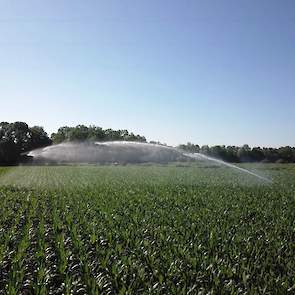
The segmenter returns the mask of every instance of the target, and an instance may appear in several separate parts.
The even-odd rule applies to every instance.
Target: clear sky
[[[177,0],[104,0],[25,0],[0,0],[0,121],[25,121],[30,125],[41,125],[50,133],[65,125],[94,124],[105,128],[126,129],[146,136],[148,140],[158,140],[174,145],[189,141],[200,144],[214,144],[237,145],[245,144],[267,146],[295,145],[295,0],[215,0],[193,1]]]

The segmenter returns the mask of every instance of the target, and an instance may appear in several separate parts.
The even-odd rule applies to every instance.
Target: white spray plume
[[[220,165],[223,165],[240,171],[256,177],[266,182],[271,183],[271,180],[244,168],[239,167],[233,164],[199,153],[188,153],[172,147],[155,144],[125,141],[110,141],[106,142],[82,143],[63,143],[32,151],[28,155],[33,157],[35,162],[44,163],[119,163],[123,164],[132,163],[143,163],[147,162],[156,163],[163,163],[179,161],[187,161],[187,159],[212,161]]]
[[[192,153],[194,154],[188,153],[184,153],[185,156],[197,159],[202,159],[210,161],[212,161],[221,165],[224,165],[238,170],[245,173],[249,174],[258,178],[266,182],[271,183],[273,182],[269,179],[253,172],[244,168],[242,168],[233,164],[226,162],[222,160],[211,157],[200,153]]]
[[[186,157],[179,151],[175,149],[160,145],[136,142],[122,141],[114,141],[112,142],[78,143],[63,143],[32,151],[28,155],[33,157],[35,162],[54,163],[143,163],[147,162],[160,163],[164,163],[184,160]]]

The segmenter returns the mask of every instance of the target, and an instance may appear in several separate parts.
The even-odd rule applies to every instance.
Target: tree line
[[[37,148],[41,148],[53,144],[57,144],[63,142],[99,141],[109,141],[118,140],[133,141],[146,142],[146,138],[144,136],[136,135],[134,133],[124,130],[103,129],[97,126],[90,126],[78,125],[75,127],[70,127],[66,126],[59,128],[57,132],[52,134],[50,138],[43,128],[44,127],[37,126],[29,127],[27,123],[23,122],[16,122],[12,123],[4,122],[0,122],[0,165],[12,165],[25,160],[26,158],[26,152]]]
[[[198,144],[186,143],[188,144],[182,144],[177,147],[183,150],[192,153],[200,153],[223,160],[227,162],[233,162],[237,163],[242,162],[267,162],[276,163],[274,162],[283,163],[295,163],[295,147],[286,146],[278,148],[260,147],[255,147],[251,148],[246,144],[241,147],[235,146],[230,146],[218,145],[209,147],[208,145],[204,145],[200,147]]]
[[[0,165],[18,164],[17,163],[24,160],[26,152],[37,148],[41,148],[53,144],[57,144],[62,142],[109,141],[130,141],[147,142],[145,136],[137,135],[127,130],[122,130],[104,129],[100,127],[92,125],[91,126],[79,125],[75,127],[67,127],[69,126],[60,127],[56,133],[52,133],[50,138],[42,127],[38,126],[29,127],[25,122],[16,122],[12,123],[4,122],[0,122]],[[177,146],[186,152],[201,153],[230,162],[276,162],[295,163],[295,148],[288,146],[277,148],[264,148],[256,147],[250,148],[247,144],[241,147],[220,145],[212,146],[205,145],[201,147],[196,144],[188,143]],[[150,143],[161,144],[152,140]]]
[[[23,153],[24,153],[33,149],[50,145],[52,141],[42,127],[38,126],[29,127],[27,123],[21,122],[7,123],[9,122],[0,122],[0,164],[5,165],[16,164],[21,160]]]
[[[88,127],[84,125],[78,125],[75,127],[71,127],[65,126],[58,129],[57,133],[53,133],[51,136],[53,143],[56,144],[67,141],[99,141],[131,141],[146,142],[146,137],[139,135],[135,135],[133,132],[129,133],[127,129],[122,130],[104,129],[100,127],[92,125]]]

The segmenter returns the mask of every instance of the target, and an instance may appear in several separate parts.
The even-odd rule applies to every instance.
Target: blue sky
[[[291,0],[241,0],[167,1],[156,0],[126,1],[30,0],[0,0],[0,121],[25,121],[31,125],[42,125],[50,133],[65,125],[94,124],[104,128],[125,129],[144,135],[150,140],[158,140],[174,145],[189,141],[200,144],[250,145],[270,146],[295,145],[295,2]]]

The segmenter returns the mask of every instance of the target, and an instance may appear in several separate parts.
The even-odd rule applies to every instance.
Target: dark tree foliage
[[[145,136],[136,135],[125,130],[101,129],[103,128],[92,125],[88,126],[83,125],[79,125],[72,127],[65,126],[58,129],[57,133],[53,133],[50,139],[42,127],[37,126],[29,127],[25,122],[16,122],[12,123],[4,122],[0,122],[0,164],[4,165],[15,164],[22,158],[22,154],[30,150],[47,146],[53,143],[57,144],[62,142],[77,141],[81,142],[90,141],[111,141],[115,140],[120,141],[131,141],[146,142]],[[230,162],[272,162],[295,163],[295,147],[286,146],[278,148],[254,147],[252,148],[247,145],[241,147],[218,145],[210,147],[207,145],[201,146],[189,142],[189,143],[177,146],[186,152],[201,153]],[[150,142],[159,144],[159,142]]]
[[[18,162],[21,157],[21,154],[30,150],[37,148],[46,146],[51,144],[52,142],[43,128],[38,126],[30,127],[24,122],[16,122],[12,123],[4,122],[0,122],[0,164],[14,164]]]
[[[133,141],[146,142],[146,138],[142,136],[130,133],[126,130],[121,130],[105,129],[105,130],[100,127],[94,126],[92,125],[88,127],[84,125],[78,125],[75,127],[70,127],[66,126],[59,128],[57,133],[53,133],[51,136],[53,143],[57,144],[62,142],[73,141],[77,141],[81,142],[86,141],[112,141],[116,140],[120,141],[124,140],[125,141]]]
[[[200,152],[200,148],[199,145],[191,144],[193,143],[188,142],[186,145],[184,144],[179,145],[179,148],[185,151],[191,152],[198,153]]]
[[[29,138],[30,138],[29,142],[29,146],[28,150],[29,150],[41,147],[47,146],[52,144],[52,140],[48,137],[47,133],[44,131],[43,127],[38,126],[34,126],[30,128],[28,129],[30,129]]]
[[[233,146],[229,146],[219,145],[210,147],[207,145],[202,146],[201,148],[197,145],[190,143],[182,144],[177,147],[185,151],[194,153],[199,152],[207,155],[213,157],[221,159],[228,162],[268,162],[295,163],[295,147],[288,146],[277,148],[265,148],[255,147],[251,148],[247,145],[243,145],[242,147]]]
[[[5,165],[7,165],[16,164],[19,159],[19,154],[17,150],[16,146],[12,141],[6,140],[1,140],[0,143],[0,164]]]

